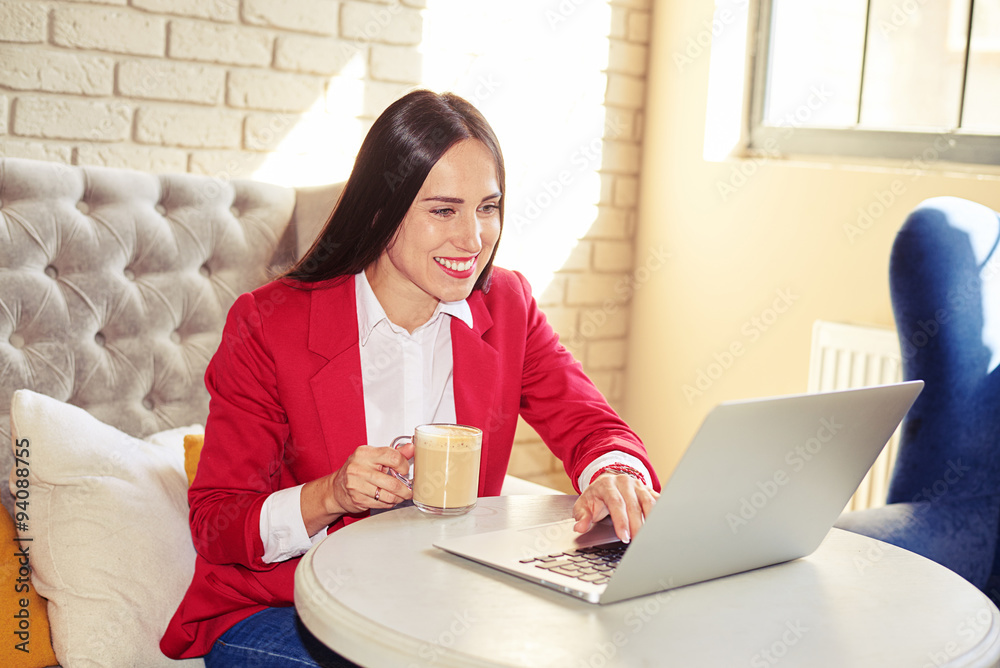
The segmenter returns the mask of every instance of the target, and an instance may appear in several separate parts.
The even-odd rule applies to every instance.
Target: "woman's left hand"
[[[631,476],[623,474],[605,473],[588,486],[575,503],[573,509],[573,516],[576,521],[573,529],[580,533],[590,530],[594,523],[610,515],[617,537],[627,544],[643,525],[645,517],[655,504],[660,495]]]

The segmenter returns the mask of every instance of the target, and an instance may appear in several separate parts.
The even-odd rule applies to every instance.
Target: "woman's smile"
[[[457,278],[467,278],[473,275],[475,271],[477,255],[466,259],[458,258],[452,258],[434,257],[434,259],[448,274]]]

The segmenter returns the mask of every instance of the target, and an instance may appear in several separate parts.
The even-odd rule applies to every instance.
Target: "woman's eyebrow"
[[[441,202],[459,204],[464,203],[464,199],[460,198],[444,196],[433,196],[429,197],[425,197],[422,201],[439,201]]]
[[[431,196],[423,199],[420,201],[436,201],[448,203],[460,204],[465,203],[464,199],[455,197],[445,196]],[[498,198],[502,196],[501,192],[498,191],[494,193],[486,196],[480,201],[483,202],[492,199]]]

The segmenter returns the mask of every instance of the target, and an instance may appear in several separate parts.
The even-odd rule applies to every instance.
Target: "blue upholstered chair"
[[[890,291],[902,353],[904,379],[924,379],[925,388],[905,419],[886,507],[842,514],[836,526],[883,540],[930,558],[961,575],[998,601],[1000,596],[1000,367],[1000,216],[988,207],[951,196],[927,200],[909,215],[894,241],[890,261]]]

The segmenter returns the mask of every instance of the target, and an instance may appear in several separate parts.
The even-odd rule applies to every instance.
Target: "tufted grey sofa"
[[[157,175],[120,169],[81,167],[21,159],[0,158],[0,442],[10,443],[9,407],[14,390],[26,388],[81,407],[97,418],[139,438],[173,427],[205,422],[209,399],[203,383],[204,371],[219,342],[226,314],[238,295],[261,284],[304,252],[326,221],[342,186],[290,189],[247,180],[227,181],[196,175]],[[1,447],[0,470],[11,470],[11,448]],[[12,511],[12,496],[3,493],[3,504]]]

